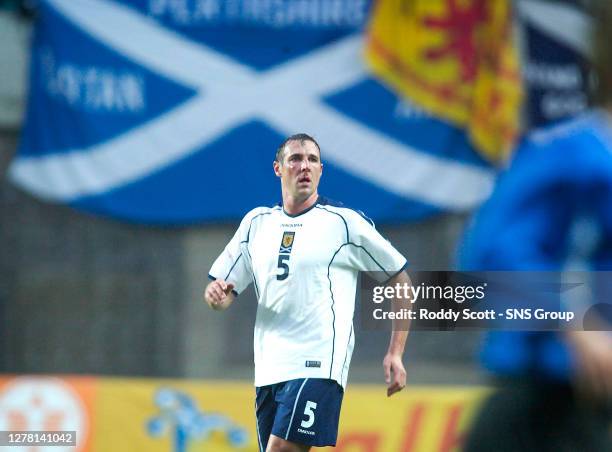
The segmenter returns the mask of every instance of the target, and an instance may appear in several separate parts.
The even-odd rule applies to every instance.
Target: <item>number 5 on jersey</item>
[[[285,231],[282,238],[279,253],[277,267],[281,272],[277,275],[277,280],[281,281],[286,279],[289,274],[289,267],[288,263],[292,249],[293,244],[295,235],[295,231]]]
[[[277,280],[283,280],[287,278],[289,274],[289,265],[284,261],[288,261],[291,255],[281,254],[278,257],[278,268],[281,269],[281,273],[277,275]]]

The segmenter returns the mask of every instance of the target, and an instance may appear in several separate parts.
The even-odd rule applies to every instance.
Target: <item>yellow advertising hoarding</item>
[[[51,447],[52,452],[72,451],[119,452],[137,451],[192,452],[259,451],[254,414],[254,388],[247,383],[182,380],[39,376],[0,376],[0,430],[64,430],[77,432],[77,447]],[[341,415],[337,449],[322,449],[346,452],[385,452],[456,451],[477,403],[487,391],[483,388],[437,387],[411,387],[391,398],[386,398],[384,386],[354,385],[347,388]],[[22,451],[21,447],[2,449]]]

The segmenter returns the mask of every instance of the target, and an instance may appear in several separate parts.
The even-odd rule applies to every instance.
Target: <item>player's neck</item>
[[[318,197],[318,193],[316,191],[307,198],[301,199],[292,197],[288,195],[283,196],[283,208],[286,213],[290,215],[296,215],[308,209],[314,205],[317,201]]]

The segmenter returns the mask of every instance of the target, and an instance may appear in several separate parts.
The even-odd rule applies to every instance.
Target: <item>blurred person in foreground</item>
[[[595,62],[599,89],[594,103],[599,107],[573,120],[533,133],[520,145],[508,170],[502,174],[491,197],[476,215],[460,249],[460,263],[463,270],[494,271],[563,271],[575,249],[585,248],[580,242],[590,241],[590,250],[583,258],[591,271],[612,271],[612,2],[604,0],[595,7]],[[482,354],[483,365],[497,378],[498,387],[477,414],[464,447],[465,451],[611,451],[612,345],[610,313],[604,310],[596,314],[597,331],[546,332],[542,331],[497,331],[486,334]],[[590,238],[575,225],[590,224],[593,233]],[[611,281],[605,280],[608,295]]]
[[[319,145],[308,134],[297,134],[286,139],[278,148],[272,167],[281,184],[282,203],[272,208],[258,207],[244,217],[237,232],[213,265],[209,275],[213,280],[205,289],[205,301],[215,310],[225,309],[253,281],[258,301],[254,340],[257,431],[260,451],[307,451],[312,446],[335,445],[341,405],[354,343],[353,318],[358,271],[375,271],[392,284],[410,282],[406,272],[407,260],[378,233],[369,219],[362,214],[318,195],[318,186],[323,167]],[[394,331],[383,364],[389,395],[402,390],[406,383],[406,373],[401,360],[408,331]]]

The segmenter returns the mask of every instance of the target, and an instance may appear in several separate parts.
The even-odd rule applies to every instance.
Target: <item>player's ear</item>
[[[276,160],[274,160],[273,165],[274,172],[277,177],[281,177],[280,166],[279,162]]]

